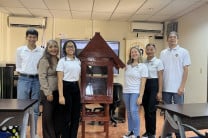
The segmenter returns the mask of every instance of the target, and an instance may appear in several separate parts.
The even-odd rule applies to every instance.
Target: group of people
[[[76,54],[77,49],[76,45],[73,41],[69,40],[64,43],[63,50],[64,56],[60,59],[58,58],[59,50],[58,43],[54,40],[48,40],[45,50],[37,46],[36,43],[38,40],[38,31],[31,28],[26,31],[27,45],[18,48],[16,54],[16,70],[19,74],[19,77],[17,85],[17,99],[40,99],[43,106],[42,123],[43,138],[76,138],[78,131],[80,115],[80,91],[79,84],[81,68],[81,63]],[[123,97],[127,111],[128,127],[128,133],[123,136],[123,138],[140,138],[140,120],[138,112],[141,104],[142,104],[144,108],[146,132],[141,136],[145,138],[154,138],[156,129],[156,109],[155,105],[161,100],[166,104],[176,103],[175,104],[183,103],[184,97],[185,86],[188,74],[188,67],[191,63],[188,51],[178,45],[178,35],[175,31],[168,34],[167,41],[169,47],[161,52],[160,59],[155,57],[156,47],[154,44],[147,44],[145,50],[147,58],[143,63],[141,49],[137,46],[131,47],[129,55],[129,59],[126,66],[125,73],[125,82],[123,92]],[[35,123],[36,133],[37,135],[37,122],[39,114],[39,106],[40,102],[37,102],[34,107]]]
[[[43,138],[76,138],[77,136],[80,116],[80,94],[79,83],[81,68],[81,63],[76,54],[76,44],[70,40],[65,42],[63,47],[64,57],[58,59],[59,49],[58,43],[54,40],[49,40],[47,43],[45,50],[44,50],[36,45],[38,38],[38,31],[32,28],[31,28],[26,31],[26,35],[27,45],[18,48],[16,54],[16,70],[19,74],[19,77],[17,85],[17,99],[35,99],[40,100],[43,106],[42,123]],[[40,102],[37,102],[34,106],[35,125],[35,129],[36,137],[38,137],[37,132],[37,122],[39,114],[39,106]]]
[[[191,63],[189,52],[183,48],[178,45],[178,33],[173,31],[168,34],[167,37],[168,48],[161,51],[160,55],[160,59],[155,57],[156,47],[154,44],[146,44],[145,50],[147,57],[143,63],[142,58],[142,54],[140,48],[136,46],[130,48],[129,59],[125,71],[125,80],[123,93],[123,97],[127,112],[128,126],[128,132],[122,138],[140,138],[140,125],[140,120],[138,112],[141,104],[144,108],[145,126],[146,131],[141,137],[144,138],[155,138],[156,130],[156,105],[161,101],[165,104],[184,104],[184,99],[185,85],[187,80],[188,74],[188,68]],[[167,137],[171,137],[173,135],[168,133]],[[176,132],[176,138],[181,138],[180,137]]]

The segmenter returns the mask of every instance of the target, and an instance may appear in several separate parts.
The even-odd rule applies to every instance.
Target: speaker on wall
[[[167,36],[170,32],[174,31],[177,32],[178,30],[178,22],[171,22],[167,24],[167,27],[166,34]]]
[[[164,38],[163,35],[155,35],[155,37],[154,35],[155,39],[163,39]]]

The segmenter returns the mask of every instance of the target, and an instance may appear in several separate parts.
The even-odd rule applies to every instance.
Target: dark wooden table
[[[33,105],[39,100],[29,100],[11,99],[0,99],[0,123],[6,119],[9,118],[13,118],[8,121],[7,121],[5,125],[16,125],[21,126],[21,130],[20,135],[21,138],[26,138],[26,135],[28,123],[29,121],[30,128],[31,138],[34,138],[35,136],[35,127],[34,116]]]
[[[177,132],[182,131],[181,135],[182,134],[184,133],[184,138],[185,136],[184,130],[185,132],[185,130],[183,126],[180,124],[187,124],[196,128],[197,129],[208,129],[208,103],[192,103],[190,104],[171,104],[157,105],[157,108],[164,110],[173,117],[174,121],[178,122],[178,127],[179,130],[177,130],[172,127],[171,127],[170,123],[171,122],[166,119],[165,120],[161,137],[164,138],[168,132]]]

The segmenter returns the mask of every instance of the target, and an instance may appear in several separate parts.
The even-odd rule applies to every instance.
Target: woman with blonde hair
[[[123,136],[123,138],[140,138],[140,119],[138,113],[139,108],[141,103],[142,103],[142,97],[143,97],[146,80],[146,78],[148,75],[148,71],[146,66],[143,62],[142,64],[142,54],[140,48],[137,46],[135,46],[130,49],[129,58],[129,60],[128,60],[125,72],[125,80],[123,92],[123,97],[125,104],[127,112],[128,126],[128,133]]]

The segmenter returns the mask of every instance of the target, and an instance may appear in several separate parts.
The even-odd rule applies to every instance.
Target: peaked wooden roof
[[[101,33],[96,32],[94,36],[87,45],[81,52],[79,55],[79,57],[80,59],[92,57],[95,58],[112,58],[113,60],[114,66],[117,68],[124,68],[125,66],[125,65],[120,59],[108,45],[105,40],[104,40],[100,34]]]

